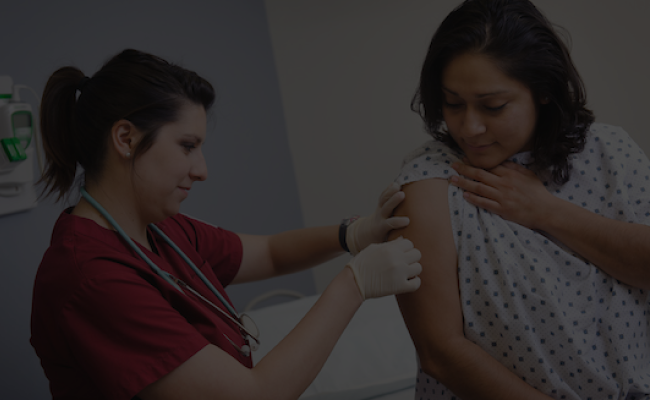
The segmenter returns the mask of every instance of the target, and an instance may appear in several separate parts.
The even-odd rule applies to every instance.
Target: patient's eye
[[[507,104],[508,103],[505,103],[499,106],[494,107],[490,107],[486,106],[486,109],[489,111],[494,112],[502,110]]]
[[[463,106],[463,104],[461,103],[451,103],[447,101],[444,101],[443,104],[444,107],[452,109],[457,109]]]

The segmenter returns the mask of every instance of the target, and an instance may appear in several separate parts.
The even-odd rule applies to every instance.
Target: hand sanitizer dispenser
[[[34,149],[35,122],[31,106],[27,103],[21,102],[16,89],[11,78],[7,76],[0,76],[0,215],[25,210],[36,206],[36,197],[34,189],[33,159]]]

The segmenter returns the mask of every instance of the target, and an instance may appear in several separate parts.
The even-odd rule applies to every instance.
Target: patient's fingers
[[[493,199],[497,199],[500,193],[496,188],[483,183],[469,179],[454,176],[450,179],[450,183],[455,186],[459,187],[465,190],[476,194],[482,197]]]
[[[451,165],[458,173],[458,174],[466,177],[472,180],[484,183],[487,185],[493,186],[498,180],[498,176],[488,171],[484,170],[480,168],[473,167],[468,165],[456,162]]]

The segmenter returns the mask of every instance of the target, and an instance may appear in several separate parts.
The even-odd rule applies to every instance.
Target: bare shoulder
[[[402,236],[412,241],[422,254],[421,263],[424,269],[421,275],[424,287],[431,285],[438,286],[441,279],[455,281],[457,274],[457,255],[453,237],[448,198],[449,183],[442,179],[428,179],[405,185],[402,190],[406,193],[405,199],[396,211],[396,215],[409,217],[410,221],[409,225],[403,229],[391,233],[391,238]]]
[[[449,232],[451,232],[451,225],[449,215],[449,207],[447,197],[449,183],[443,179],[427,179],[407,184],[401,188],[406,195],[404,200],[395,211],[395,215],[402,216],[408,216],[411,222],[405,229],[391,233],[395,237],[415,234],[418,236],[423,235],[427,236],[434,235],[438,233],[444,233],[446,227]]]
[[[448,198],[449,183],[443,179],[427,179],[405,185],[402,189],[405,193],[405,199],[394,214],[409,217],[411,223],[405,228],[391,234],[391,238],[401,236],[411,240],[422,255],[420,262],[423,268],[420,278],[422,283],[420,289],[412,293],[396,296],[405,321],[417,348],[423,350],[437,343],[444,343],[450,338],[462,336],[462,314],[458,289],[457,256],[452,229]],[[444,329],[436,322],[445,320]]]

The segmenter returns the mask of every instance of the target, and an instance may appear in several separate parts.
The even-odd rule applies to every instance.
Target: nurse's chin
[[[180,213],[180,204],[176,207],[172,207],[162,210],[160,217],[159,215],[159,221],[157,222],[160,222],[176,215]]]

